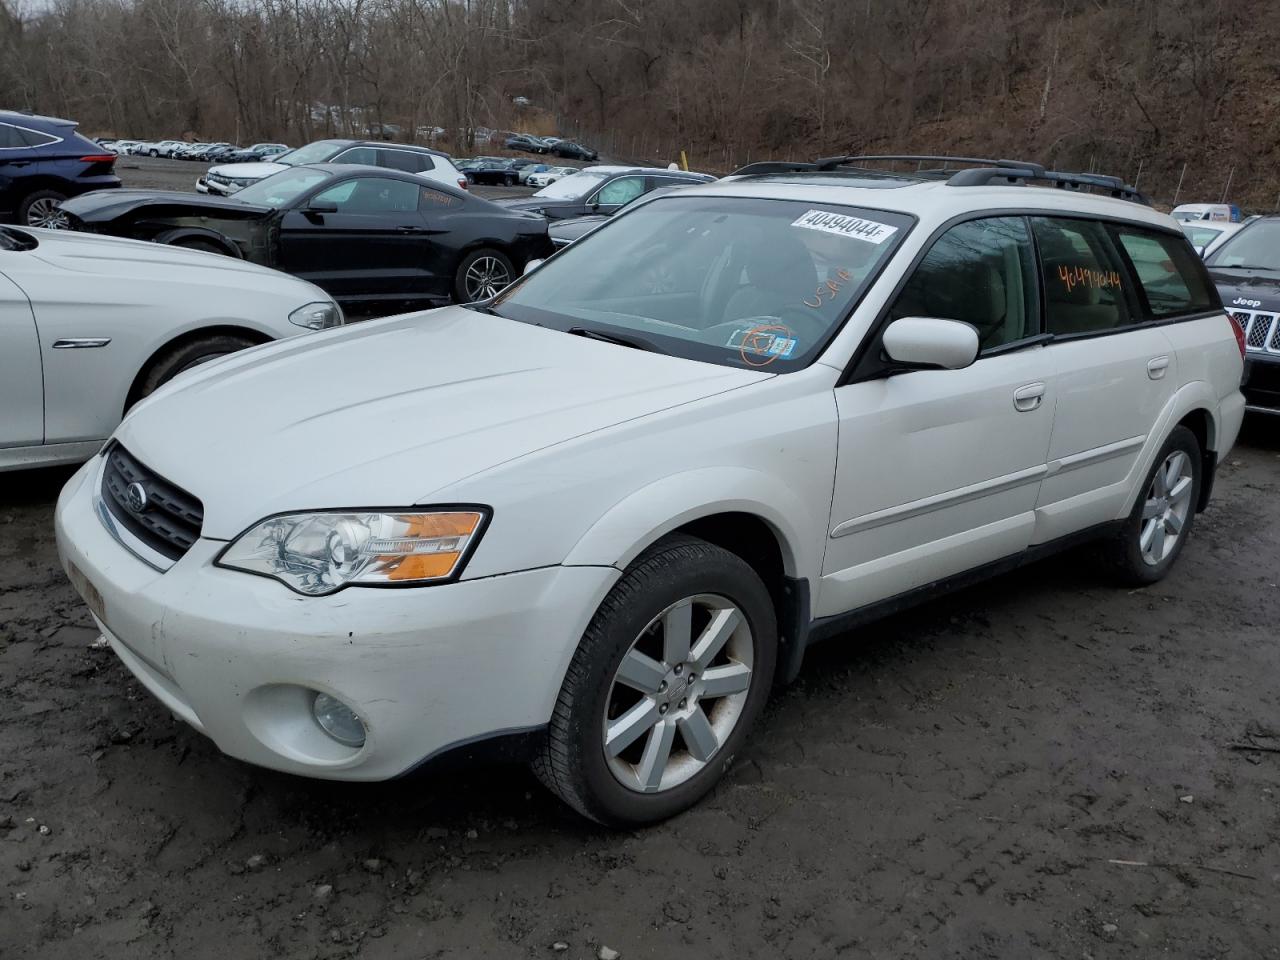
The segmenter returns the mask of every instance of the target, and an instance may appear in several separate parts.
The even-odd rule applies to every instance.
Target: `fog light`
[[[364,725],[359,716],[341,701],[325,693],[317,693],[313,705],[313,713],[318,724],[332,738],[345,745],[356,748],[363,746],[366,738]]]

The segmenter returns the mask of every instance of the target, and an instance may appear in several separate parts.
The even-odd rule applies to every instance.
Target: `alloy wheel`
[[[59,207],[60,201],[51,197],[44,197],[31,202],[27,214],[27,225],[36,228],[61,229],[66,227],[67,223],[66,215]]]
[[[464,282],[468,298],[474,301],[488,299],[495,296],[511,282],[510,271],[498,258],[486,256],[478,258],[467,269]]]
[[[1194,484],[1193,466],[1190,458],[1183,450],[1173,450],[1155,473],[1142,509],[1139,545],[1144,562],[1152,566],[1160,564],[1174,551],[1183,533],[1192,506],[1191,501]]]
[[[702,594],[678,601],[656,616],[633,642],[616,669],[605,703],[603,744],[608,768],[622,785],[637,792],[654,793],[668,790],[690,779],[712,762],[739,722],[751,687],[754,658],[753,635],[739,606],[721,595]]]

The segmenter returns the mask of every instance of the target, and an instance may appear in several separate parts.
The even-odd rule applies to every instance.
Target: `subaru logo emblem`
[[[136,482],[129,484],[126,490],[126,496],[128,505],[131,511],[135,513],[140,513],[144,511],[148,504],[148,496],[145,488],[141,483]]]

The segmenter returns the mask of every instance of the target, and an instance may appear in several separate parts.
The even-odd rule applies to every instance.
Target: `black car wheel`
[[[18,222],[34,228],[65,229],[67,224],[66,214],[62,212],[59,206],[66,198],[63,194],[50,190],[41,190],[28,195],[20,204],[18,210]]]
[[[213,360],[255,345],[254,341],[234,335],[204,335],[178,345],[168,350],[155,360],[137,387],[137,394],[130,401],[135,402],[144,398],[178,374]]]
[[[482,248],[471,253],[463,259],[456,274],[454,287],[455,299],[460,303],[469,303],[492,298],[513,281],[515,272],[511,262],[502,252],[487,248]]]
[[[504,185],[508,186],[512,186],[516,184],[517,178],[512,175],[508,174],[504,176]]]

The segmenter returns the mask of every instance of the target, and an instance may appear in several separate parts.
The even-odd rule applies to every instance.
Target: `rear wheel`
[[[1111,565],[1125,583],[1140,585],[1155,583],[1167,575],[1183,548],[1192,528],[1201,485],[1201,451],[1196,436],[1181,424],[1173,430],[1157,457],[1133,510],[1115,539],[1104,547]]]
[[[712,788],[728,768],[767,699],[776,663],[776,621],[769,593],[754,570],[733,553],[692,537],[676,536],[660,542],[631,564],[596,612],[569,666],[534,772],[547,787],[584,815],[608,825],[646,824],[662,820],[690,807]]]
[[[505,254],[490,248],[484,248],[472,252],[464,258],[456,272],[454,290],[456,300],[460,303],[470,303],[491,298],[511,283],[515,276],[513,265]]]
[[[53,190],[40,190],[30,194],[19,204],[17,221],[30,227],[55,229],[66,228],[66,214],[62,212],[59,205],[66,199],[65,195]]]
[[[255,341],[242,337],[224,334],[214,334],[199,337],[177,345],[160,355],[152,364],[142,379],[137,392],[130,402],[136,402],[144,398],[177,375],[213,360],[255,345]]]

